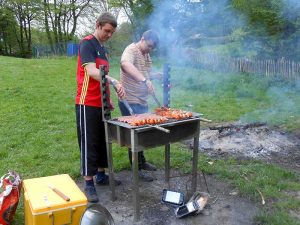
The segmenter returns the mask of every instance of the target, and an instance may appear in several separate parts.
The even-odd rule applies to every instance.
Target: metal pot
[[[99,204],[92,204],[86,209],[82,217],[81,218],[80,225],[115,225],[114,221],[111,214],[109,212],[106,208]]]

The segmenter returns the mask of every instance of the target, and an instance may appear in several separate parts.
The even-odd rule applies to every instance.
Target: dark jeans
[[[132,109],[135,115],[136,114],[142,114],[148,112],[148,106],[146,106],[138,104],[129,104]],[[140,170],[142,165],[142,164],[146,162],[146,160],[143,152],[138,152],[138,166]],[[119,107],[122,115],[125,116],[129,116],[130,114],[129,112],[123,103],[124,102],[119,102]],[[128,153],[130,164],[132,164],[132,153],[130,147],[128,150]]]

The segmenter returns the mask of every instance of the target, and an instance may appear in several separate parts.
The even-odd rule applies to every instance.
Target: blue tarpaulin
[[[72,43],[68,43],[67,48],[67,56],[69,57],[76,56],[78,53],[78,44]]]

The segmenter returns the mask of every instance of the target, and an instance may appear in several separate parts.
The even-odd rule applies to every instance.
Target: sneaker
[[[139,180],[146,182],[151,182],[155,179],[154,178],[143,171],[142,170],[138,170],[138,174]]]
[[[157,169],[155,166],[147,162],[145,162],[141,165],[141,169],[148,171],[156,171]]]
[[[109,176],[105,174],[103,175],[105,176],[98,177],[100,176],[96,176],[96,183],[99,185],[109,185]],[[119,186],[121,183],[122,182],[118,180],[114,180],[116,186]]]
[[[99,201],[96,190],[94,186],[86,186],[84,190],[86,196],[88,201],[92,203],[95,203]]]

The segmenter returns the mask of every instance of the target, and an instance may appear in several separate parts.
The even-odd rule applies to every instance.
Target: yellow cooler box
[[[87,206],[87,200],[83,192],[78,187],[68,174],[64,174],[60,175],[45,177],[29,179],[23,181],[24,195],[25,224],[26,225],[79,225],[81,217],[83,214]]]

